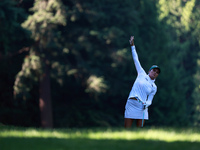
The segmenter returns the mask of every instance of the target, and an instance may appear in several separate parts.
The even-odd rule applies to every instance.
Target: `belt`
[[[130,99],[137,100],[135,97],[131,97]]]

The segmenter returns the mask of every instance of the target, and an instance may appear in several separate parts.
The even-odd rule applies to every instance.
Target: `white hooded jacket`
[[[139,61],[135,46],[131,46],[133,59],[134,61],[135,66],[138,74],[136,79],[133,85],[129,95],[128,99],[132,97],[138,97],[141,101],[145,102],[147,107],[151,105],[152,103],[153,98],[157,91],[157,87],[155,83],[154,84],[155,80],[152,80],[149,76],[144,70],[141,65]]]

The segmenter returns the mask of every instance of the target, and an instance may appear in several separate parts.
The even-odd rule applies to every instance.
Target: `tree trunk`
[[[53,128],[53,122],[52,111],[51,100],[50,77],[50,73],[49,69],[50,70],[48,65],[46,64],[45,63],[44,72],[41,78],[40,77],[40,82],[39,93],[40,91],[39,100],[39,104],[41,116],[41,126],[44,128]]]

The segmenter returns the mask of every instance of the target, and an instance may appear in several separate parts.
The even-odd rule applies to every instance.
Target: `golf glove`
[[[143,104],[143,109],[146,109],[147,107],[146,103]]]

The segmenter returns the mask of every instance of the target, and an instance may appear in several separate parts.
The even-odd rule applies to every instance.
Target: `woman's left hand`
[[[134,46],[134,36],[131,36],[129,41],[131,46]]]

